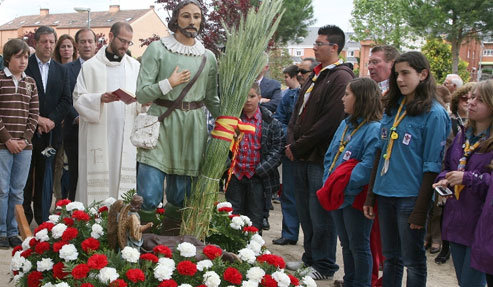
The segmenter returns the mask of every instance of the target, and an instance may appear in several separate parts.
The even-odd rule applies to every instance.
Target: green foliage
[[[377,44],[384,44],[391,45],[400,50],[404,47],[413,48],[411,42],[416,39],[415,34],[405,21],[403,15],[402,2],[397,0],[354,0],[353,3],[352,19],[350,21],[354,31],[353,40],[359,41],[366,40],[372,40]]]
[[[125,204],[130,204],[131,201],[133,196],[137,193],[135,189],[132,189],[128,191],[121,195],[122,199],[123,200]]]
[[[410,26],[419,34],[425,37],[433,36],[438,37],[445,36],[452,46],[452,70],[454,73],[458,71],[459,63],[459,53],[460,45],[466,37],[478,37],[487,33],[493,29],[493,19],[492,15],[493,7],[493,1],[489,0],[402,0],[403,14]]]
[[[434,38],[430,38],[422,48],[422,52],[427,58],[430,64],[431,71],[437,83],[440,84],[445,80],[447,74],[452,74],[452,54],[451,45],[441,39]],[[467,62],[461,60],[459,66],[459,75],[463,80],[464,82],[468,82],[470,78],[470,74],[467,70]]]
[[[287,49],[276,48],[278,49],[271,50],[269,56],[269,67],[270,77],[277,80],[282,83],[284,82],[284,75],[282,71],[288,66],[293,64],[292,58],[289,54]]]
[[[285,11],[278,28],[274,36],[274,41],[276,46],[282,46],[289,41],[301,42],[302,39],[306,36],[308,31],[307,28],[315,22],[313,18],[313,9],[311,0],[284,0],[282,6]]]

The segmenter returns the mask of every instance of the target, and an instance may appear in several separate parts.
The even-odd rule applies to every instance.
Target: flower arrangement
[[[205,246],[201,252],[192,244],[185,242],[178,245],[174,251],[163,245],[158,245],[149,253],[142,253],[136,248],[126,247],[118,253],[109,247],[106,233],[108,209],[115,200],[110,198],[102,202],[93,204],[86,209],[81,203],[62,200],[56,203],[58,214],[50,216],[49,220],[36,228],[33,237],[26,238],[21,245],[14,248],[12,252],[11,270],[15,286],[42,287],[66,287],[70,286],[83,287],[111,286],[116,287],[135,286],[182,287],[223,287],[230,286],[253,287],[259,286],[268,287],[316,287],[315,281],[308,276],[300,279],[284,271],[285,263],[281,257],[272,254],[265,248],[263,239],[252,226],[248,217],[233,215],[230,203],[217,203],[211,226],[211,239],[216,240],[219,246],[210,244]],[[233,262],[225,261],[221,257],[225,251],[234,252],[239,259]],[[233,244],[237,239],[242,244]]]

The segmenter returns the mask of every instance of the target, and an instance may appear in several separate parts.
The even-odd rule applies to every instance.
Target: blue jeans
[[[372,263],[372,256],[370,248],[370,232],[372,227],[373,221],[366,218],[362,212],[350,206],[345,207],[331,212],[335,224],[337,229],[337,233],[341,242],[344,266],[344,287],[371,287]]]
[[[261,231],[262,229],[263,211],[265,204],[264,191],[262,181],[258,176],[254,176],[250,179],[245,176],[239,181],[235,175],[233,175],[225,193],[226,200],[232,204],[233,209],[233,213],[248,216],[251,220],[253,225]]]
[[[486,282],[485,274],[475,269],[470,266],[470,262],[471,254],[470,256],[471,247],[449,241],[450,249],[459,286],[470,287],[481,287],[485,286]]]
[[[383,254],[385,258],[383,276],[383,286],[402,286],[403,267],[407,266],[407,286],[410,287],[426,286],[427,274],[426,258],[424,244],[425,228],[411,230],[408,219],[414,208],[417,197],[393,197],[377,196],[379,221],[381,233],[382,247]]]
[[[294,241],[298,241],[299,229],[299,222],[298,215],[296,209],[296,205],[294,183],[294,177],[293,162],[288,159],[287,157],[283,156],[282,159],[282,192],[280,198],[281,205],[283,218],[282,219],[282,237]]]
[[[301,260],[307,265],[311,266],[324,275],[332,276],[339,268],[336,262],[336,252],[337,236],[336,229],[331,216],[328,211],[324,210],[320,204],[316,195],[316,191],[322,187],[323,168],[322,164],[318,164],[307,162],[293,161],[296,208],[304,235],[304,252]]]
[[[144,198],[142,209],[145,210],[153,210],[163,201],[164,189],[164,181],[166,178],[166,198],[168,202],[178,207],[183,207],[185,196],[189,196],[191,191],[191,183],[192,177],[181,175],[167,174],[156,168],[142,163],[138,163],[137,184],[137,193]]]
[[[31,162],[32,150],[24,150],[17,154],[12,154],[6,149],[1,149],[0,152],[0,237],[10,237],[18,235],[18,225],[15,216],[15,205],[19,204],[23,204],[23,190],[27,180],[30,164]]]

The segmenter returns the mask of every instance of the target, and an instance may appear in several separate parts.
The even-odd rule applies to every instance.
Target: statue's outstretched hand
[[[172,88],[174,88],[174,87],[187,82],[190,80],[190,74],[191,74],[189,70],[184,70],[180,72],[178,72],[179,67],[177,66],[176,66],[172,74],[168,79],[169,82]]]

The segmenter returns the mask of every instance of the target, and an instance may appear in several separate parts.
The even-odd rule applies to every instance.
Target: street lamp
[[[90,28],[90,13],[91,9],[89,8],[80,7],[76,7],[73,9],[77,12],[82,13],[87,12],[88,16],[87,26],[89,30]]]

